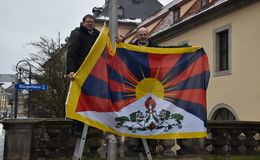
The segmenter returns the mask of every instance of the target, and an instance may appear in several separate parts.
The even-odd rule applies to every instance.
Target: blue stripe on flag
[[[204,54],[205,54],[204,50],[202,48],[195,51],[196,52],[187,53],[183,54],[183,55],[178,61],[172,68],[165,76],[162,81],[164,81],[167,77],[168,79],[163,83],[166,84],[173,79],[183,72],[186,69],[196,61]]]
[[[118,48],[117,50],[117,54],[129,69],[138,79],[138,81],[140,81],[145,78],[150,77],[150,67],[148,61],[148,54],[146,53],[134,51],[126,50],[128,49]],[[144,78],[142,74],[142,72],[144,74]]]
[[[173,86],[168,87],[171,88],[175,88],[172,90],[177,91],[189,89],[202,89],[206,90],[208,85],[208,81],[210,74],[210,72],[208,71],[206,71],[200,74],[198,74],[178,83]]]
[[[87,78],[83,85],[82,85],[81,89],[83,93],[89,95],[103,98],[110,99],[111,99],[109,92],[108,82],[107,84],[106,82],[102,80],[97,78],[90,74]]]
[[[133,93],[120,92],[110,92],[111,94],[111,98],[112,102],[116,102],[127,99],[132,98],[136,97],[134,96],[136,95],[132,95],[136,93],[132,92]]]
[[[98,97],[100,98],[111,99],[113,103],[114,102],[120,101],[122,100],[131,98],[135,97],[134,92],[114,92],[110,91],[107,83],[102,80],[99,79],[92,75],[89,75],[87,79],[83,85],[82,88],[82,92],[87,95]],[[129,96],[130,95],[132,96]]]
[[[113,68],[109,67],[108,66],[109,78],[109,79],[113,80],[119,83],[124,84],[132,88],[134,87],[130,84],[131,82],[127,79],[125,78],[114,70]]]
[[[102,53],[101,56],[102,57],[105,59],[106,57],[106,48],[105,48]]]

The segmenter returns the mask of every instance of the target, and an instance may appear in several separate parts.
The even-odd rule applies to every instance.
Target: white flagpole
[[[109,3],[109,34],[112,46],[114,49],[115,43],[115,37],[117,34],[117,20],[118,16],[117,11],[117,6],[118,0],[110,0]],[[108,140],[108,152],[107,150],[108,155],[107,159],[110,160],[116,160],[117,158],[117,139],[115,135],[110,133],[109,132],[107,136]]]
[[[110,0],[109,3],[109,34],[110,38],[113,48],[114,48],[115,41],[115,37],[117,34],[117,27],[118,13],[117,9],[118,10],[117,8],[118,0]]]

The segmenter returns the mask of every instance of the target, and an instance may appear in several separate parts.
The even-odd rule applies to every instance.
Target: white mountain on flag
[[[147,94],[147,95],[128,105],[118,112],[99,112],[89,111],[77,113],[94,120],[107,126],[111,128],[117,132],[128,134],[142,135],[146,136],[158,134],[176,133],[180,133],[187,132],[185,133],[200,132],[205,132],[204,122],[192,114],[187,112],[170,102],[163,99],[157,97],[151,94]]]

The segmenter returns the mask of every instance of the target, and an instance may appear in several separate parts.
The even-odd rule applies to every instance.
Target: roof
[[[118,6],[123,9],[123,16],[120,18],[127,19],[141,19],[143,20],[160,10],[163,6],[158,0],[118,0]],[[99,16],[108,16],[109,5],[105,5],[104,7],[94,7],[92,12],[97,11],[101,12],[96,15],[94,14],[98,20],[99,18]]]
[[[118,23],[123,22],[121,23],[128,24],[139,24],[143,21],[139,18],[134,19],[130,19],[124,18],[126,19],[118,19]],[[94,21],[103,21],[101,22],[105,21],[109,21],[109,17],[101,16],[100,16]]]
[[[139,28],[144,26],[144,27],[150,23],[152,23],[152,22],[157,20],[161,18],[160,17],[164,16],[164,15],[168,14],[168,13],[170,9],[171,8],[176,5],[182,2],[183,1],[185,0],[173,0],[173,1],[162,8],[152,15],[146,19],[141,23],[138,25],[139,26],[127,34],[127,36],[131,36],[131,35],[135,34],[135,33],[137,30]]]
[[[173,1],[164,7],[155,14],[151,16],[141,23],[140,26],[141,26],[150,22],[151,21],[152,21],[158,18],[159,17],[160,17],[165,14],[168,13],[169,9],[181,2],[184,0],[173,0]]]
[[[247,4],[256,2],[259,0],[235,0],[237,1],[231,0],[212,0],[205,9],[201,9],[199,6],[200,1],[198,0],[194,1],[192,5],[188,9],[182,16],[178,22],[174,23],[173,20],[173,11],[172,13],[173,8],[182,6],[182,5],[193,1],[191,0],[174,0],[159,11],[142,22],[133,30],[129,32],[126,36],[126,38],[131,38],[136,32],[138,28],[143,27],[147,27],[151,24],[158,22],[153,28],[150,28],[150,38],[157,41],[157,42],[166,40],[166,36],[162,36],[166,34],[168,35],[179,34],[199,24],[215,18],[239,8],[247,5]]]
[[[215,19],[221,16],[225,15],[234,11],[240,9],[256,2],[259,2],[259,0],[235,0],[237,1],[231,0],[215,0],[206,8],[202,10],[200,9],[196,10],[190,15],[182,19],[178,22],[173,24],[173,23],[163,26],[157,28],[157,30],[153,30],[153,34],[152,32],[150,36],[151,39],[156,41],[157,42],[164,41],[168,39],[173,36],[177,35],[194,28],[195,27],[199,25]]]
[[[151,38],[154,34],[155,35],[164,31],[170,28],[186,21],[194,17],[207,11],[217,6],[222,4],[223,3],[227,2],[229,0],[220,0],[216,1],[210,5],[208,6],[209,7],[203,10],[199,10],[198,12],[194,12],[193,14],[188,16],[181,19],[181,21],[175,24],[166,24],[166,26],[163,26],[159,27],[155,30],[154,31],[151,35]]]

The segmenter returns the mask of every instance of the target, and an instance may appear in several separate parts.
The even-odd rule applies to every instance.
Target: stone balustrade
[[[216,155],[248,155],[259,156],[260,160],[260,122],[230,121],[209,121],[208,126],[208,138],[168,140],[148,140],[148,144],[153,157],[159,159],[185,156],[208,157]],[[7,119],[2,122],[6,131],[5,133],[5,137],[4,160],[12,160],[16,159],[23,160],[57,159],[62,157],[70,160],[73,154],[76,141],[76,139],[71,136],[71,120],[59,119]],[[87,137],[86,144],[84,150],[84,156],[96,158],[100,157],[105,158],[106,145],[106,141],[104,133],[97,129],[90,127]],[[122,137],[118,139],[118,157],[123,158],[138,158],[138,154],[143,153],[142,140],[128,137]]]
[[[234,121],[210,121],[208,124],[208,137],[206,141],[205,148],[206,152],[211,153],[209,154],[242,155],[260,155],[260,122],[256,122]]]

